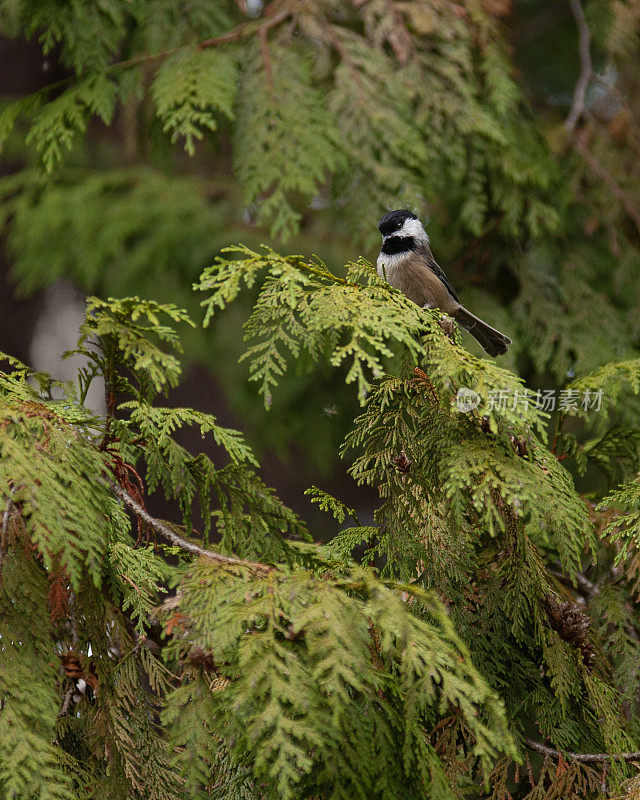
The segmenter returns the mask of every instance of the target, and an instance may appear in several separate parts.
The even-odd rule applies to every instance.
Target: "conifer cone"
[[[188,662],[193,666],[200,667],[206,672],[212,672],[216,671],[216,664],[210,651],[199,645],[194,645],[191,649],[187,657]]]
[[[561,638],[579,649],[581,653],[586,667],[590,671],[595,659],[595,653],[592,645],[588,640],[588,634],[591,623],[589,617],[582,613],[577,605],[569,601],[561,601],[553,595],[546,595],[544,602],[545,609],[551,627],[559,634]]]
[[[399,454],[392,459],[392,461],[400,472],[407,473],[410,471],[411,464],[411,460],[407,456],[403,449]]]

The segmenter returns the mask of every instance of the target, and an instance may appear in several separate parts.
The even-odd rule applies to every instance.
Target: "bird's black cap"
[[[397,209],[385,214],[381,219],[378,225],[378,229],[383,236],[387,236],[392,234],[401,228],[406,219],[419,219],[416,215],[405,209]]]

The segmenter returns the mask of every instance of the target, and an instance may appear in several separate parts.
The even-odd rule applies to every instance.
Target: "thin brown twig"
[[[363,83],[362,78],[347,48],[335,31],[333,26],[329,26],[326,30],[328,37],[328,41],[333,45],[341,60],[350,71],[358,94],[358,98],[361,105],[367,106],[367,93]]]
[[[629,217],[634,223],[640,234],[640,212],[635,206],[611,173],[605,168],[589,150],[584,137],[579,135],[575,137],[575,145],[576,149],[591,170],[607,185],[614,196],[620,201]]]
[[[606,763],[616,760],[619,761],[633,761],[640,760],[640,752],[633,752],[613,754],[601,753],[589,754],[585,753],[563,752],[529,739],[524,739],[525,745],[530,749],[545,755],[544,757],[561,758],[587,763],[593,762]]]
[[[570,0],[571,9],[577,25],[579,40],[579,50],[581,69],[579,77],[574,90],[573,103],[569,114],[565,122],[565,126],[569,131],[573,131],[577,123],[584,113],[586,92],[590,81],[594,74],[590,51],[590,34],[583,9],[580,0]]]
[[[249,21],[242,23],[230,31],[222,35],[204,40],[197,45],[199,50],[232,42],[252,33],[256,30],[259,32],[263,29],[267,30],[276,26],[291,16],[293,12],[289,9],[285,9],[281,11],[265,17],[257,23],[253,21]]]
[[[203,548],[198,545],[183,538],[165,524],[151,516],[141,505],[116,483],[111,483],[110,488],[113,492],[134,515],[141,519],[151,527],[159,534],[181,549],[200,557],[206,557],[219,563],[231,566],[247,568],[259,572],[267,573],[272,571],[273,567],[257,562],[253,562],[223,555],[214,551]]]
[[[262,61],[266,79],[272,101],[276,101],[275,92],[275,88],[272,65],[268,42],[268,28],[264,24],[258,32]]]

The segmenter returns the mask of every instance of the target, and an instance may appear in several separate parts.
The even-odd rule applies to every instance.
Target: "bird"
[[[459,325],[470,333],[490,356],[496,357],[507,352],[511,339],[468,311],[461,303],[454,289],[443,271],[434,259],[430,246],[430,240],[419,218],[413,213],[405,209],[396,209],[384,215],[378,225],[382,238],[382,246],[377,261],[377,274],[392,286],[401,291],[413,302],[425,308],[437,308],[453,318]]]

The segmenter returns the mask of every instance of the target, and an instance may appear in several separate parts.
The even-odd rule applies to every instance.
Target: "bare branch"
[[[579,49],[581,69],[580,75],[575,87],[572,108],[565,122],[565,127],[570,131],[574,130],[579,119],[584,113],[586,92],[590,81],[593,76],[593,69],[590,51],[590,33],[580,0],[570,0],[571,8],[578,28],[579,42]]]
[[[246,35],[250,35],[256,31],[260,33],[278,25],[292,15],[292,10],[284,10],[265,17],[258,23],[251,21],[242,23],[227,33],[201,41],[197,46],[201,49],[217,46],[235,41]]]
[[[636,761],[640,760],[640,752],[634,752],[614,754],[601,753],[591,754],[568,752],[562,752],[535,741],[526,738],[524,742],[527,747],[532,750],[553,758],[563,758],[567,760],[572,760],[584,763],[596,762],[606,764],[611,761]]]
[[[575,578],[578,588],[581,594],[588,599],[592,598],[599,590],[599,586],[586,577],[583,573],[576,573]],[[573,589],[573,583],[571,578],[562,571],[560,564],[554,563],[555,568],[550,570],[551,573],[565,584]]]
[[[115,483],[111,483],[110,487],[113,492],[133,514],[142,520],[163,537],[179,548],[196,556],[208,558],[222,564],[251,569],[257,572],[267,573],[272,571],[273,567],[261,563],[248,561],[223,555],[214,551],[203,548],[183,538],[168,526],[153,517],[121,487]]]
[[[599,586],[587,578],[584,574],[580,572],[576,574],[576,581],[579,588],[584,595],[590,598],[599,592]]]
[[[0,552],[3,548],[4,544],[8,532],[8,528],[12,510],[14,505],[12,498],[8,498],[5,509],[2,516],[1,536],[0,543]]]
[[[585,140],[583,136],[579,135],[575,137],[575,145],[577,150],[591,170],[607,185],[612,193],[622,204],[627,214],[634,223],[640,234],[640,212],[631,199],[612,175],[597,159],[589,150]]]
[[[11,490],[9,497],[3,497],[6,501],[6,505],[2,515],[2,519],[0,529],[0,575],[1,577],[9,525],[13,510],[16,506],[13,500],[13,497],[18,487],[14,486]]]
[[[67,689],[66,693],[65,693],[62,705],[58,713],[59,718],[64,716],[67,712],[73,695],[76,687],[74,682],[72,682]]]

